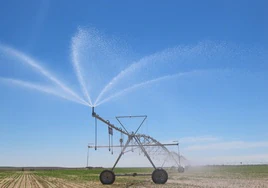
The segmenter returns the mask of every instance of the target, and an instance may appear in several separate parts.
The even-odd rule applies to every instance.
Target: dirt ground
[[[0,188],[83,188],[114,187],[138,187],[142,188],[153,187],[163,187],[172,188],[170,187],[179,188],[225,188],[268,188],[268,178],[254,178],[248,179],[244,178],[224,177],[215,175],[213,176],[209,175],[199,176],[194,176],[190,173],[178,174],[179,173],[169,174],[169,178],[167,183],[163,185],[156,185],[151,181],[150,177],[146,178],[141,181],[135,181],[137,177],[133,178],[133,177],[122,179],[116,182],[112,185],[105,186],[98,182],[74,182],[64,179],[55,178],[47,177],[41,177],[31,172],[21,172],[19,173],[15,173],[10,176],[0,180]]]
[[[92,183],[88,182],[87,184],[83,183],[74,183],[64,179],[51,178],[47,177],[48,178],[42,178],[33,173],[29,172],[25,172],[21,173],[16,173],[10,176],[5,178],[0,181],[0,188],[75,188],[94,187],[98,187],[94,185],[97,183]]]
[[[244,177],[222,176],[220,176],[216,174],[208,174],[201,176],[195,176],[190,173],[183,173],[185,174],[173,175],[171,176],[168,181],[168,187],[172,187],[193,188],[268,188],[268,177],[264,178],[253,177],[249,178]]]

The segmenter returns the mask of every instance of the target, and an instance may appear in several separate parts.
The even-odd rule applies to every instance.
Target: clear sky
[[[94,143],[94,120],[91,116],[91,110],[89,103],[96,105],[96,112],[119,126],[114,117],[120,115],[136,115],[145,114],[149,117],[141,131],[164,143],[169,143],[175,140],[180,142],[181,153],[194,164],[268,163],[268,91],[267,86],[268,74],[268,14],[267,10],[268,2],[264,0],[212,1],[160,1],[156,0],[148,1],[137,0],[133,1],[70,1],[28,0],[24,1],[10,0],[1,3],[0,12],[0,166],[86,166],[87,143]],[[96,166],[112,166],[117,153],[112,158],[106,148],[98,151],[91,150],[89,165]],[[98,144],[108,145],[107,127],[100,124],[98,131]],[[120,166],[131,166],[131,161],[123,161]],[[114,143],[118,144],[119,136],[115,136]],[[171,150],[178,151],[175,146]]]

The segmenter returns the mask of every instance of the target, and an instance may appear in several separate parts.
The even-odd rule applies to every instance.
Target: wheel
[[[180,166],[178,169],[179,174],[180,173],[183,173],[185,171],[184,167]]]
[[[163,169],[155,169],[152,174],[152,181],[156,184],[164,184],[166,183],[168,179],[168,175],[166,171]]]
[[[113,171],[107,170],[105,170],[101,172],[99,177],[102,184],[113,184],[115,180],[115,175]]]

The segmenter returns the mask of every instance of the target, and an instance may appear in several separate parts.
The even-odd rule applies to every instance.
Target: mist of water
[[[23,53],[10,47],[4,46],[5,45],[0,45],[0,50],[1,50],[7,54],[9,55],[17,58],[26,64],[30,66],[40,74],[44,76],[58,86],[68,94],[72,96],[75,100],[77,100],[81,103],[87,103],[85,100],[80,97],[73,91],[60,81],[57,78],[44,68],[36,61],[30,57]]]
[[[34,70],[48,79],[62,90],[64,91],[68,99],[90,107],[100,105],[117,97],[124,95],[129,92],[148,85],[165,80],[176,78],[181,76],[193,74],[197,72],[192,70],[219,69],[223,70],[227,68],[236,68],[240,70],[246,63],[248,67],[263,67],[249,62],[247,54],[255,54],[253,53],[244,53],[238,48],[234,48],[230,47],[225,43],[201,42],[196,45],[188,46],[181,46],[164,50],[148,56],[143,57],[135,61],[132,60],[125,63],[125,59],[120,47],[114,45],[113,41],[109,41],[95,30],[79,29],[71,41],[71,57],[73,68],[75,73],[84,97],[81,97],[70,88],[68,87],[47,70],[41,66],[39,62],[19,51],[8,46],[0,45],[0,50],[4,52],[8,55],[14,57],[34,69]],[[53,89],[18,80],[8,80],[8,82],[59,96],[58,93]]]
[[[156,53],[152,55],[144,57],[138,61],[133,63],[123,70],[117,75],[113,78],[111,80],[101,91],[96,100],[94,104],[95,105],[97,105],[101,103],[102,102],[99,102],[103,97],[105,93],[112,89],[112,88],[116,86],[117,83],[125,77],[129,76],[136,71],[140,70],[149,64],[152,64],[158,61],[167,61],[175,55],[178,55],[180,48],[173,48],[171,49],[167,49],[161,52]]]
[[[39,91],[40,92],[49,94],[68,100],[77,103],[87,106],[88,106],[88,104],[84,102],[80,102],[82,101],[76,99],[72,97],[67,97],[69,96],[64,95],[64,93],[61,93],[54,88],[49,87],[45,86],[43,86],[20,80],[13,79],[9,78],[0,78],[0,81],[5,81],[3,82],[9,83],[20,86],[21,87],[27,88]]]
[[[92,105],[92,101],[87,89],[83,75],[81,71],[79,59],[79,51],[81,47],[81,43],[83,42],[83,37],[79,37],[81,36],[81,32],[84,32],[80,30],[80,33],[79,33],[75,36],[72,38],[72,63],[77,77],[81,88],[84,95],[87,99],[91,107]],[[83,33],[82,34],[83,36]]]
[[[95,106],[97,106],[109,101],[113,99],[114,98],[127,94],[127,93],[135,90],[142,87],[158,82],[174,78],[178,78],[178,77],[190,75],[201,72],[202,71],[189,71],[191,72],[178,73],[176,74],[163,76],[155,79],[150,80],[137,84],[134,85],[130,87],[124,89],[106,98],[98,103],[95,104]]]
[[[87,90],[90,95],[92,102],[92,104],[96,104],[96,99],[103,88],[106,84],[110,82],[111,78],[115,77],[119,72],[129,65],[130,62],[133,62],[133,58],[132,53],[128,51],[128,47],[118,39],[114,37],[109,37],[93,28],[89,28],[79,27],[78,30],[72,39],[72,59],[76,58],[75,62],[79,62],[80,72],[83,78],[84,82],[79,81],[84,89],[84,91]]]
[[[151,80],[158,80],[157,78],[163,77],[163,78],[167,75],[175,75],[179,72],[185,72],[198,69],[214,68],[218,66],[217,63],[213,63],[210,59],[218,54],[220,58],[224,55],[228,55],[228,51],[225,47],[225,44],[217,44],[206,42],[202,43],[198,43],[197,45],[187,46],[178,46],[173,48],[169,48],[151,55],[143,57],[139,60],[131,64],[120,72],[107,83],[101,91],[93,105],[97,105],[101,103],[100,101],[110,101],[105,99],[106,95],[110,100],[110,96],[114,96],[114,93],[118,93],[118,89],[125,90],[121,87],[130,88],[131,86],[140,85],[137,83],[145,83]]]

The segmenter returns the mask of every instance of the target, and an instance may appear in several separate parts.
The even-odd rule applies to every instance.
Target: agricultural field
[[[102,185],[99,180],[99,173],[104,169],[76,169],[42,170],[7,171],[5,170],[0,171],[0,188],[71,188],[104,187],[166,187],[199,188],[224,188],[222,187],[231,188],[268,188],[268,165],[247,165],[243,166],[216,166],[192,167],[183,173],[180,173],[167,169],[169,178],[166,184],[162,185],[157,185],[152,182],[150,175],[146,176],[146,174],[150,174],[153,169],[147,168],[118,168],[114,173],[123,175],[127,173],[140,173],[145,175],[143,176],[138,176],[134,177],[130,176],[117,176],[113,185]]]

